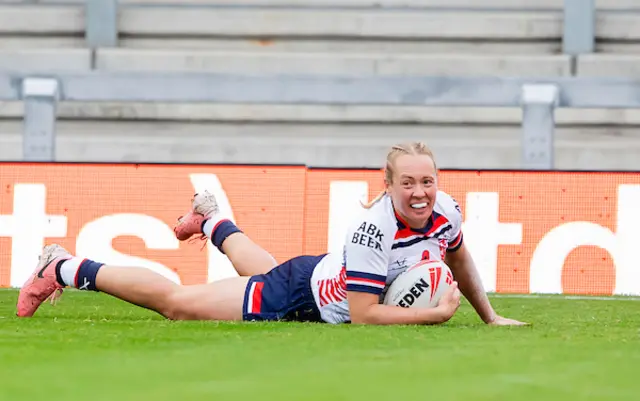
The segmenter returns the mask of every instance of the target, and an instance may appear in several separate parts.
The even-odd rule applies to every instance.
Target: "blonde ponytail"
[[[379,201],[385,196],[386,192],[387,191],[383,190],[372,200],[369,202],[365,204],[363,202],[362,206],[363,208],[368,209],[369,209],[375,204]]]

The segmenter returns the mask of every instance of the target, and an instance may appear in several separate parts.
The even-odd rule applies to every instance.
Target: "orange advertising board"
[[[188,209],[193,192],[207,188],[219,197],[222,211],[255,241],[271,252],[279,262],[300,254],[317,254],[339,249],[345,225],[361,201],[372,198],[383,188],[381,170],[314,169],[301,166],[262,166],[0,163],[0,287],[19,286],[32,270],[44,243],[58,242],[73,253],[106,263],[147,267],[184,284],[204,283],[235,274],[226,257],[209,245],[177,242],[171,229],[177,218]],[[640,227],[640,173],[522,172],[440,171],[440,188],[449,193],[460,203],[463,212],[465,241],[473,255],[487,290],[512,293],[561,293],[603,295],[618,294],[640,294],[640,268],[635,267],[636,227]]]

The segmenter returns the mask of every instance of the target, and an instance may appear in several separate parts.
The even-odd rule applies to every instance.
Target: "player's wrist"
[[[484,323],[489,324],[493,323],[497,318],[498,316],[496,312],[492,309],[489,311],[491,312],[481,315],[481,319],[482,319]]]
[[[449,320],[452,315],[448,309],[444,305],[440,305],[433,308],[416,308],[416,310],[420,312],[420,318],[424,324],[440,324],[445,322]]]

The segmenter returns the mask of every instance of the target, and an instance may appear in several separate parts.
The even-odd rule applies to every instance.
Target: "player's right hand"
[[[456,280],[452,284],[444,295],[441,298],[436,308],[439,309],[442,315],[443,323],[451,319],[459,307],[461,294]]]

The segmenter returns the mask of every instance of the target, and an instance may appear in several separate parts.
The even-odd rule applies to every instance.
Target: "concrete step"
[[[521,134],[518,126],[484,126],[462,125],[457,126],[390,124],[381,125],[361,124],[259,124],[201,123],[60,121],[57,127],[57,152],[59,161],[201,163],[296,163],[330,167],[380,167],[389,146],[398,141],[419,140],[426,141],[434,150],[439,165],[443,168],[461,168],[516,169],[521,167]],[[560,127],[556,136],[556,167],[561,169],[584,170],[640,170],[640,137],[634,128],[572,127]],[[22,154],[21,141],[22,123],[18,120],[0,120],[0,160],[19,160]]]
[[[123,35],[202,36],[268,36],[390,38],[441,38],[476,39],[557,39],[561,37],[561,12],[452,12],[438,11],[421,13],[414,10],[341,10],[303,9],[201,8],[133,7],[121,11],[120,30]]]
[[[640,54],[591,54],[578,57],[577,70],[578,76],[591,77],[626,77],[635,78],[640,77]]]
[[[453,8],[491,8],[520,10],[525,9],[562,9],[564,0],[539,0],[535,1],[527,0],[182,0],[119,0],[121,5],[141,4],[146,6],[153,5],[172,5],[176,4],[202,6],[235,6],[316,7],[430,7]],[[640,4],[635,0],[595,0],[596,7],[602,9],[627,9],[640,8]],[[36,0],[41,4],[72,3],[82,3],[86,0]],[[34,0],[0,0],[0,4],[32,4]]]
[[[567,76],[571,74],[569,57],[560,55],[493,55],[471,54],[466,55],[444,54],[418,54],[320,53],[271,52],[265,53],[230,51],[157,50],[121,49],[99,49],[96,58],[96,69],[107,71],[169,71],[233,73],[250,74],[328,74],[370,76],[396,75],[464,75],[517,76]]]
[[[60,120],[156,121],[263,123],[377,123],[464,125],[519,125],[522,120],[522,108],[466,108],[385,106],[363,106],[299,105],[247,105],[225,104],[177,104],[173,103],[61,102],[58,106],[57,115]],[[561,108],[556,110],[556,125],[561,126],[576,126],[587,127],[592,126],[627,127],[640,126],[640,109],[575,109]],[[22,118],[24,114],[24,106],[22,102],[0,102],[0,119],[15,118]]]
[[[22,73],[37,72],[68,71],[87,71],[91,69],[91,50],[82,48],[53,48],[49,49],[0,49],[0,72],[5,71],[16,71]]]
[[[40,4],[27,6],[10,4],[0,4],[0,34],[44,34],[67,35],[84,35],[84,8],[82,4],[54,4],[48,5]]]

